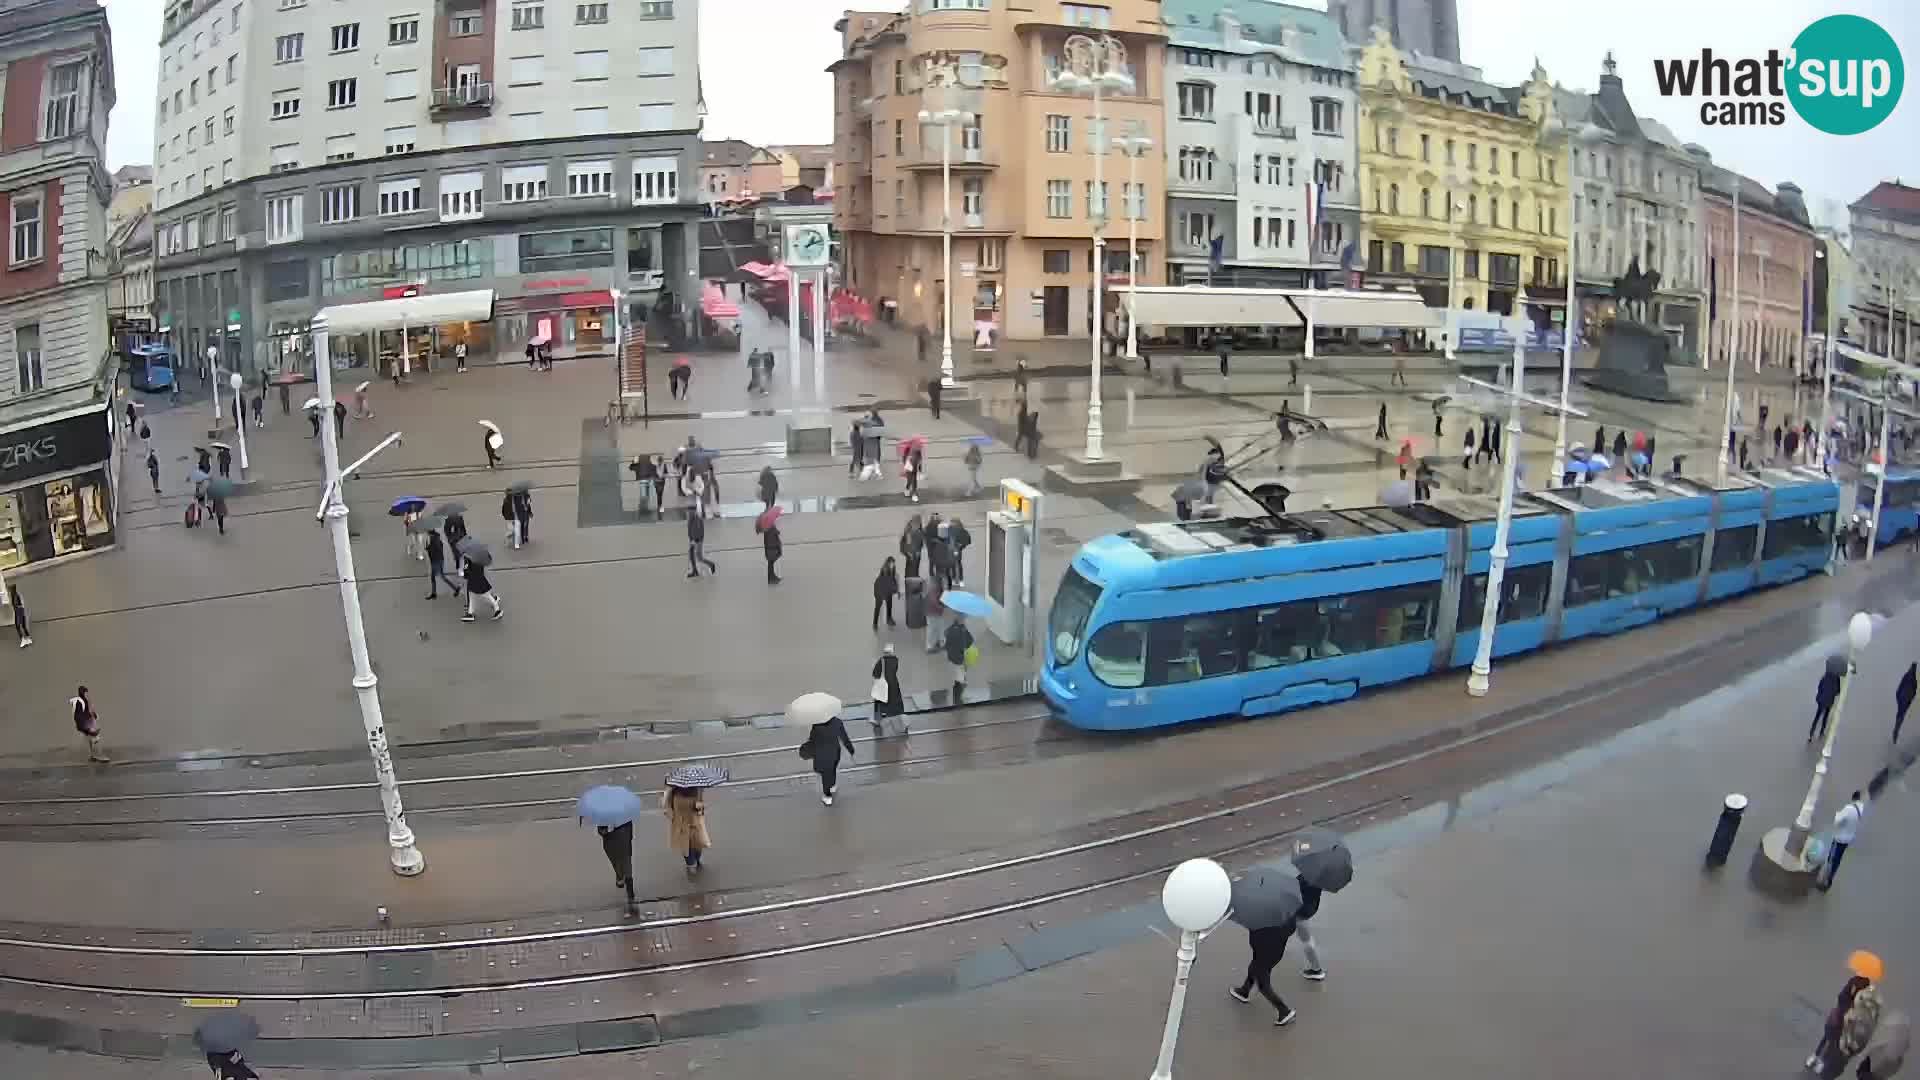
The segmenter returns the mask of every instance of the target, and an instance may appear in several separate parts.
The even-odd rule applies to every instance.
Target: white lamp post
[[[377,689],[377,676],[372,671],[358,594],[342,484],[345,478],[381,451],[400,441],[400,433],[394,432],[363,457],[343,470],[339,462],[335,425],[327,421],[320,424],[322,452],[327,483],[320,512],[331,536],[354,673],[352,683],[357,697],[365,736],[372,755],[389,835],[390,863],[396,874],[413,877],[425,869],[424,858],[405,819],[394,770]],[[332,401],[328,322],[324,310],[312,318],[317,390],[321,402]]]
[[[1449,217],[1449,270],[1444,350],[1444,358],[1451,361],[1456,359],[1459,302],[1456,294],[1460,260],[1463,254],[1459,251],[1460,216],[1467,208],[1458,196],[1469,187],[1450,172],[1443,186],[1448,201]]]
[[[1803,857],[1807,839],[1813,828],[1813,819],[1825,780],[1829,771],[1833,745],[1839,722],[1843,717],[1846,698],[1859,656],[1870,644],[1873,629],[1871,616],[1864,612],[1856,612],[1849,621],[1847,629],[1848,647],[1847,664],[1822,743],[1820,755],[1804,801],[1788,834],[1786,850],[1790,856]]]
[[[1139,161],[1154,145],[1152,139],[1136,130],[1131,135],[1113,138],[1113,146],[1128,158],[1128,182],[1123,195],[1128,221],[1128,246],[1129,258],[1127,308],[1127,334],[1126,357],[1130,360],[1138,359],[1135,301],[1138,263],[1137,242],[1138,223],[1145,207],[1145,199],[1138,189],[1137,170]]]
[[[974,115],[960,108],[958,98],[957,65],[942,62],[930,66],[923,96],[940,108],[920,110],[918,118],[922,126],[938,126],[940,130],[942,195],[941,205],[942,255],[942,282],[941,386],[948,388],[955,386],[952,334],[954,288],[952,254],[951,152],[953,128],[973,124]]]
[[[230,374],[230,385],[235,397],[234,413],[238,435],[240,466],[244,476],[250,465],[245,432],[246,428],[245,415],[242,398],[244,386],[244,378],[238,371]]]
[[[1731,174],[1732,202],[1732,307],[1730,351],[1728,357],[1725,393],[1725,424],[1720,443],[1716,471],[1718,483],[1724,486],[1734,459],[1731,447],[1735,420],[1734,409],[1734,374],[1737,367],[1742,335],[1740,323],[1741,284],[1740,199],[1740,179],[1738,174]]]
[[[1069,37],[1063,46],[1064,62],[1062,71],[1053,81],[1053,89],[1070,93],[1091,93],[1096,136],[1090,143],[1094,155],[1093,204],[1091,225],[1094,268],[1091,290],[1091,378],[1085,456],[1088,461],[1104,460],[1101,390],[1101,333],[1104,327],[1102,304],[1102,283],[1106,271],[1104,255],[1107,210],[1104,188],[1103,162],[1105,154],[1102,90],[1130,91],[1135,83],[1128,70],[1126,49],[1110,35],[1091,36],[1078,34]]]
[[[218,364],[218,350],[216,346],[208,345],[205,355],[209,364],[210,386],[212,390],[211,396],[213,400],[214,416],[214,427],[218,428],[222,420],[222,399],[224,395],[220,391],[220,386]]]
[[[1200,941],[1226,916],[1231,899],[1231,883],[1225,870],[1212,859],[1198,858],[1183,862],[1170,873],[1163,887],[1163,908],[1170,922],[1182,932],[1177,953],[1176,976],[1165,1022],[1159,1054],[1149,1080],[1171,1080],[1172,1068],[1190,975]]]
[[[1809,455],[1816,455],[1816,462],[1824,466],[1825,447],[1831,422],[1830,411],[1833,382],[1834,336],[1834,308],[1832,283],[1833,265],[1830,261],[1827,265],[1828,276],[1825,357],[1823,365],[1822,394],[1817,450],[1813,446],[1808,447]],[[1826,259],[1825,251],[1815,251],[1816,258]]]
[[[1572,362],[1578,318],[1576,259],[1577,255],[1578,194],[1574,180],[1577,140],[1599,133],[1599,128],[1583,121],[1578,124],[1558,123],[1548,130],[1566,139],[1568,241],[1567,246],[1567,293],[1562,355],[1561,387],[1550,480],[1556,484],[1565,473],[1567,445],[1567,424]]]

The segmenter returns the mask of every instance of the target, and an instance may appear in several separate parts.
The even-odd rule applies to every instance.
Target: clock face
[[[793,259],[806,265],[817,265],[825,263],[829,240],[826,230],[817,226],[794,227],[791,237],[791,243]]]

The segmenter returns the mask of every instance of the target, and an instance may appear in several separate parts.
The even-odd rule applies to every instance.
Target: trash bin
[[[1743,794],[1735,793],[1726,796],[1705,860],[1706,867],[1716,868],[1725,864],[1739,829],[1748,800]]]

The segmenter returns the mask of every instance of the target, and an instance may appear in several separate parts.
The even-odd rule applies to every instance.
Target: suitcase
[[[195,528],[200,524],[202,512],[200,505],[197,501],[188,503],[185,512],[185,524],[187,528]]]

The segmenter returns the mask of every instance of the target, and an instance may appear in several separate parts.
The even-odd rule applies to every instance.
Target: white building
[[[1354,126],[1356,115],[1354,81],[1345,43],[1334,22],[1323,13],[1264,0],[1167,0],[1163,9],[1169,32],[1165,150],[1167,164],[1169,281],[1249,285],[1303,286],[1312,272],[1319,284],[1337,284],[1329,275],[1359,238]],[[1324,200],[1310,230],[1309,198]],[[1219,266],[1209,266],[1217,237]]]
[[[610,290],[619,290],[642,316],[670,293],[680,311],[697,290],[698,0],[172,0],[163,23],[155,146],[157,307],[190,356],[214,342],[243,370],[304,370],[306,319],[325,304],[380,297],[387,288],[492,288],[499,298],[496,323],[427,328],[405,349],[414,362],[437,363],[463,342],[477,355],[514,351],[528,337],[546,333],[562,356],[610,347]],[[353,364],[402,352],[397,333],[378,340],[341,342]]]
[[[1920,347],[1916,347],[1911,331],[1915,306],[1920,304],[1920,188],[1883,180],[1850,206],[1852,248],[1858,279],[1853,299],[1853,313],[1858,322],[1858,341],[1867,351],[1890,356],[1908,365],[1920,365]]]

